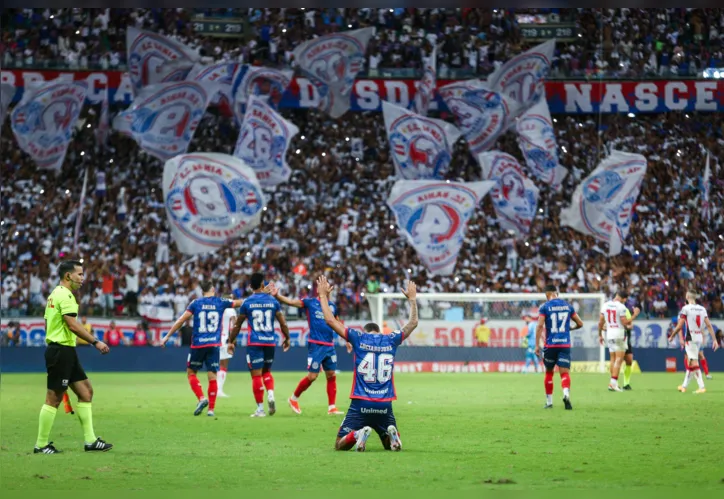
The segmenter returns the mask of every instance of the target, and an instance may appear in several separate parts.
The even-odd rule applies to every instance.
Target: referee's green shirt
[[[47,302],[44,316],[46,323],[46,344],[53,343],[74,347],[76,346],[76,335],[69,328],[63,319],[63,315],[75,313],[77,314],[79,309],[78,304],[73,294],[68,288],[61,286],[57,286],[49,296]]]

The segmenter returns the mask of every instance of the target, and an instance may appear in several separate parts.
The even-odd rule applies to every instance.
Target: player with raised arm
[[[327,382],[328,408],[328,415],[335,415],[344,414],[336,408],[337,384],[336,380],[337,360],[336,351],[334,347],[334,330],[325,322],[319,298],[292,299],[281,295],[276,287],[272,287],[271,293],[281,304],[305,310],[309,328],[308,340],[307,375],[301,380],[288,402],[292,410],[298,414],[302,413],[298,400],[302,393],[307,390],[318,377],[320,369],[324,370]],[[333,314],[338,320],[336,303],[328,302]],[[348,352],[351,352],[351,345],[347,343]]]
[[[707,327],[712,339],[714,352],[719,346],[713,328],[705,308],[695,302],[698,296],[695,292],[689,290],[686,294],[687,305],[682,308],[677,325],[669,337],[670,342],[674,336],[679,335],[680,344],[684,345],[688,362],[687,369],[683,384],[677,388],[681,393],[685,392],[693,373],[699,388],[695,393],[700,394],[706,391],[699,364],[699,354],[704,345],[703,328]],[[686,325],[687,331],[685,339],[682,331]]]
[[[622,291],[618,291],[614,299],[606,302],[603,306],[600,315],[598,326],[599,342],[604,345],[603,331],[605,327],[606,333],[606,339],[605,343],[608,347],[610,359],[610,371],[611,375],[610,382],[608,387],[609,391],[622,392],[622,388],[618,384],[618,380],[626,349],[626,328],[632,328],[633,322],[640,313],[640,309],[636,307],[633,314],[630,318],[627,317],[628,311],[625,302],[628,297],[628,293]]]
[[[545,287],[546,303],[540,306],[538,323],[536,333],[535,350],[536,356],[541,357],[541,339],[545,331],[545,346],[543,352],[543,358],[545,369],[545,385],[546,401],[545,410],[553,407],[553,375],[556,364],[559,369],[565,409],[572,410],[570,399],[571,331],[583,328],[583,323],[572,306],[562,299],[558,298],[558,291],[555,285],[549,285]],[[570,324],[572,319],[577,327],[571,328]]]
[[[220,359],[220,364],[217,381],[218,383],[218,397],[226,398],[228,396],[223,389],[227,376],[229,360],[234,356],[228,352],[227,344],[230,331],[235,323],[238,314],[235,308],[232,307],[225,310],[222,319],[222,323],[221,346],[219,347]],[[228,300],[234,300],[233,295],[225,295],[224,298]]]
[[[325,320],[332,329],[352,345],[355,356],[355,369],[350,397],[351,401],[348,412],[339,429],[335,446],[336,450],[355,450],[361,452],[366,450],[366,443],[372,431],[376,431],[386,450],[400,451],[402,446],[391,402],[397,399],[394,384],[394,361],[397,348],[417,328],[418,320],[415,283],[408,281],[405,293],[410,306],[410,317],[408,322],[400,331],[394,331],[389,334],[381,334],[379,325],[372,323],[365,325],[364,332],[345,327],[334,315],[328,301],[332,287],[323,275],[317,280],[317,291]]]
[[[161,346],[164,348],[170,337],[178,331],[189,319],[193,317],[192,345],[187,360],[187,373],[189,384],[198,401],[197,405],[194,411],[194,416],[199,416],[208,405],[207,416],[214,416],[218,388],[217,379],[217,372],[219,367],[222,326],[222,320],[225,310],[241,305],[241,300],[228,300],[217,297],[215,287],[211,281],[203,281],[200,285],[203,296],[193,301],[161,340]],[[197,376],[198,370],[206,364],[208,380],[208,400],[204,395],[203,390]]]
[[[268,293],[268,289],[264,288],[264,276],[258,272],[251,275],[251,286],[254,293],[244,301],[235,324],[230,333],[227,346],[229,353],[233,355],[235,347],[235,341],[245,320],[249,318],[249,336],[247,344],[247,361],[252,379],[252,388],[257,408],[251,417],[266,417],[263,402],[264,389],[266,388],[269,411],[269,415],[274,415],[276,411],[274,392],[274,381],[271,371],[274,358],[276,344],[275,321],[279,322],[284,339],[283,344],[283,352],[289,351],[290,345],[290,336],[286,320],[278,301]]]

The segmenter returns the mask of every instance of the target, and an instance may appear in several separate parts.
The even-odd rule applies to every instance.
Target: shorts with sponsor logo
[[[687,358],[690,361],[697,360],[698,362],[699,354],[701,347],[701,342],[695,341],[687,341],[685,344],[685,350]]]
[[[562,368],[571,368],[571,355],[570,348],[567,347],[563,348],[546,347],[544,350],[543,359],[545,367],[550,370],[554,368],[556,365]]]
[[[209,347],[191,348],[187,360],[187,367],[195,371],[199,371],[205,365],[208,372],[217,372],[219,368],[220,355],[218,346]]]
[[[45,359],[47,374],[47,388],[57,392],[62,391],[66,391],[70,384],[81,381],[86,380],[87,376],[80,363],[76,352],[76,348],[51,342],[47,347],[45,353]]]
[[[366,426],[371,427],[379,436],[381,440],[385,440],[387,429],[391,425],[397,426],[392,407],[392,402],[375,402],[356,399],[352,399],[350,405],[349,409],[339,429],[337,436],[341,438],[351,432],[361,429]]]
[[[337,357],[335,348],[332,346],[309,343],[308,346],[307,368],[309,372],[315,373],[319,373],[321,368],[325,371],[337,371]]]
[[[264,368],[270,371],[274,360],[275,350],[275,346],[247,346],[247,353],[246,358],[249,370],[255,370]]]
[[[625,337],[614,337],[607,339],[606,344],[608,348],[610,353],[626,352],[624,351],[627,349]]]

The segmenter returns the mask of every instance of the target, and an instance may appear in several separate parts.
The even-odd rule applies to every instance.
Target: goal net
[[[401,348],[397,353],[396,372],[433,372],[519,372],[543,367],[541,361],[533,362],[528,352],[528,325],[537,319],[539,306],[546,301],[543,293],[418,293],[418,328],[403,345],[415,348]],[[572,332],[572,371],[577,372],[603,372],[605,368],[605,349],[599,345],[597,327],[600,311],[605,299],[604,294],[559,294],[573,306],[584,323],[584,328]],[[402,328],[409,317],[409,304],[402,293],[367,294],[372,319],[388,331]]]

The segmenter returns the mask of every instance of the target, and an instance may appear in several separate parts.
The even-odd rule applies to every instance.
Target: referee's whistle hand
[[[107,344],[104,343],[100,341],[94,346],[104,355],[108,353],[109,353],[110,349]]]

